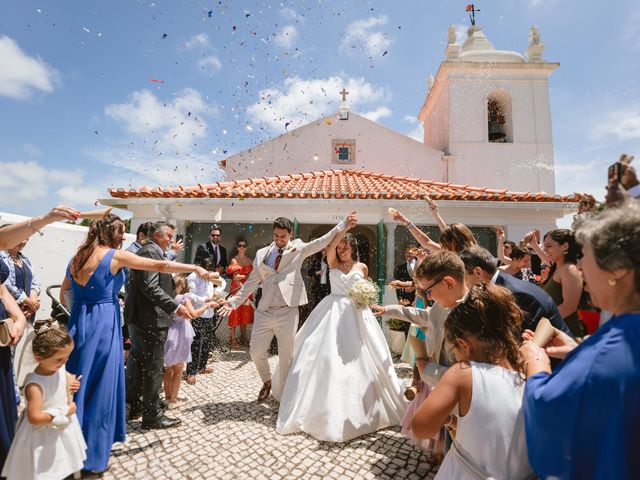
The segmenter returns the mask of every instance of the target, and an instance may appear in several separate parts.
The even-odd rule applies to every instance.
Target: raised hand
[[[357,212],[353,211],[348,216],[345,222],[346,228],[349,229],[353,228],[357,223]]]
[[[79,217],[80,213],[81,212],[73,208],[64,205],[60,205],[55,207],[49,212],[45,216],[46,219],[53,221],[65,220],[76,221]]]
[[[173,251],[177,253],[178,252],[182,251],[184,248],[183,240],[181,239],[180,239],[175,242],[173,242],[172,247]]]
[[[396,209],[390,209],[389,212],[393,220],[405,226],[410,224],[411,223],[409,219]]]
[[[434,211],[438,209],[438,206],[435,201],[434,201],[428,196],[426,196],[425,199],[432,211]]]
[[[497,237],[503,241],[504,241],[505,238],[505,234],[503,229],[502,226],[496,224],[495,229]]]

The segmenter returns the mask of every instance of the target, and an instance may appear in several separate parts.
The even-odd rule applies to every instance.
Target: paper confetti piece
[[[166,82],[163,80],[152,78],[149,79],[150,82],[155,83],[163,84]]]
[[[330,119],[326,119],[325,122],[327,125],[332,125],[332,121]]]

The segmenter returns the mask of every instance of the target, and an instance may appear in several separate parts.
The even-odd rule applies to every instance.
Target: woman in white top
[[[465,299],[451,311],[445,323],[445,337],[458,362],[449,369],[415,414],[412,423],[413,434],[421,438],[428,438],[436,434],[443,424],[451,429],[454,440],[451,450],[447,453],[436,479],[470,479],[487,478],[520,480],[531,476],[532,470],[527,459],[522,408],[524,386],[523,367],[519,351],[522,314],[510,292],[502,287],[489,284],[474,285]]]

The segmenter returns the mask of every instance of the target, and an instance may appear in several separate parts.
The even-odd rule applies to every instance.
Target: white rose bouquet
[[[353,283],[349,289],[347,296],[356,308],[361,309],[367,308],[378,302],[379,296],[379,287],[368,278],[366,279],[360,279]]]

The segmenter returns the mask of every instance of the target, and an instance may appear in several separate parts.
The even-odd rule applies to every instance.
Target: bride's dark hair
[[[343,240],[349,244],[351,248],[351,259],[357,262],[359,261],[358,254],[358,245],[356,237],[351,233],[346,233]],[[336,257],[340,259],[338,252],[338,246],[336,246]]]

